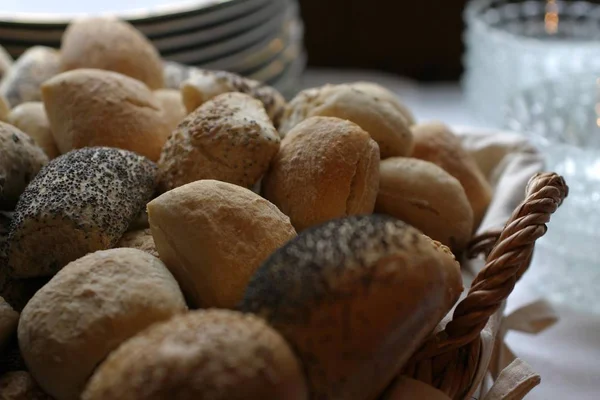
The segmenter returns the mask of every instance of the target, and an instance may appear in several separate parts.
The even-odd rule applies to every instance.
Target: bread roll
[[[0,80],[2,79],[5,74],[6,74],[13,64],[13,60],[9,53],[3,48],[5,47],[0,46]]]
[[[183,102],[181,93],[179,90],[169,89],[161,89],[154,91],[154,95],[159,104],[163,114],[163,118],[167,125],[168,129],[168,135],[165,139],[165,143],[171,133],[178,125],[188,114]]]
[[[146,252],[156,257],[159,257],[152,235],[151,231],[148,227],[148,229],[137,230],[128,232],[124,234],[115,247],[124,248],[133,248],[141,250]]]
[[[30,182],[48,161],[48,158],[42,150],[36,145],[31,137],[22,132],[17,128],[4,122],[0,122],[0,209],[12,209],[18,201],[20,196]]]
[[[21,278],[51,276],[68,263],[91,252],[113,247],[126,230],[128,225],[150,198],[155,188],[155,165],[146,159],[128,151],[110,148],[86,148],[68,153],[51,161],[26,189],[17,205],[9,237],[8,260],[12,276]]]
[[[175,280],[161,261],[147,253],[134,249],[112,249],[89,254],[69,264],[53,277],[51,281],[36,293],[23,310],[18,327],[18,338],[23,357],[32,375],[44,390],[58,400],[79,400],[86,383],[96,367],[113,350],[126,340],[156,322],[162,321],[186,310],[183,296]]]
[[[59,72],[59,53],[54,49],[42,46],[33,46],[23,53],[5,75],[0,84],[0,95],[5,97],[11,107],[14,107],[22,103],[32,101],[41,101],[41,96],[40,87],[42,83],[55,75]]]
[[[15,371],[4,374],[0,378],[0,400],[53,400],[51,397],[44,393],[28,372],[24,371]]]
[[[286,105],[285,99],[277,90],[271,87],[254,80],[248,79],[232,73],[223,71],[218,71],[196,70],[191,73],[189,78],[181,86],[181,90],[184,102],[188,112],[192,112],[209,100],[224,93],[233,92],[238,92],[247,94],[262,102],[265,109],[274,126],[278,126]]]
[[[1,95],[0,96],[0,121],[2,121],[6,122],[8,118],[8,115],[10,111],[10,107],[8,104],[7,100]]]
[[[433,239],[441,242],[456,251],[460,251],[464,249],[471,237],[473,222],[473,213],[464,190],[458,180],[433,163],[413,158],[391,158],[381,162],[380,171],[380,187],[375,208],[376,212],[391,215],[404,221],[419,229]]]
[[[126,76],[114,72],[89,69],[80,69],[60,74],[44,83],[42,89],[44,104],[57,145],[62,153],[82,147],[105,146],[130,150],[156,161],[170,132],[167,123],[163,117],[159,102],[154,97],[151,91],[142,83]]]
[[[71,22],[62,36],[60,65],[62,71],[84,68],[90,68],[114,71],[145,83],[151,89],[163,88],[163,65],[159,54],[150,41],[140,32],[127,22],[110,17],[80,18]]]
[[[191,75],[196,73],[200,73],[205,70],[194,67],[192,67],[175,62],[169,61],[163,61],[163,71],[164,87],[168,89],[172,89],[179,90],[183,82],[187,80]]]
[[[9,341],[16,332],[18,322],[19,318],[19,313],[14,310],[5,300],[4,298],[0,296],[0,353],[2,353],[8,344]]]
[[[43,103],[39,102],[26,102],[17,106],[11,110],[7,117],[7,121],[33,138],[35,142],[45,153],[49,159],[55,158],[60,154],[56,145],[44,107]]]
[[[257,271],[250,282],[240,306],[241,311],[254,313],[264,318],[292,345],[304,366],[312,399],[376,399],[422,342],[456,302],[462,289],[460,267],[450,251],[406,224],[391,217],[371,215],[350,217],[329,222],[304,232],[274,253]]]
[[[462,146],[460,139],[444,124],[435,122],[416,125],[411,128],[416,142],[411,156],[417,158],[431,162],[439,166],[459,181],[463,187],[473,210],[474,220],[474,228],[478,227],[492,198],[492,188],[479,168],[475,160]]]
[[[412,134],[403,113],[398,109],[396,104],[381,98],[369,91],[354,87],[350,84],[342,84],[340,85],[328,85],[318,88],[308,89],[299,93],[289,104],[285,112],[279,131],[284,136],[295,126],[307,118],[314,116],[327,116],[350,120],[369,133],[379,146],[382,159],[394,156],[406,156],[410,154],[412,147]]]
[[[232,308],[238,303],[251,276],[261,263],[276,249],[295,236],[295,232],[287,217],[273,205],[250,190],[228,183],[211,180],[200,180],[172,190],[153,200],[147,206],[151,230],[160,256],[180,283],[191,305],[205,308],[209,307]]]
[[[226,310],[202,310],[175,317],[165,323],[157,324],[126,342],[108,357],[91,379],[81,400],[161,400],[171,398],[183,400],[308,400],[305,380],[298,361],[283,338],[260,318]]]
[[[379,182],[379,150],[376,142],[371,139],[368,133],[352,122],[330,117],[311,117],[293,128],[283,140],[280,151],[273,160],[271,168],[261,184],[265,197],[279,207],[290,219],[297,232],[331,219],[351,215],[373,213]]]
[[[349,84],[354,88],[372,95],[376,98],[387,102],[399,111],[403,115],[408,126],[410,127],[416,123],[415,117],[410,109],[404,104],[400,100],[397,95],[381,85],[371,82],[359,81]]]
[[[271,160],[278,150],[280,141],[279,136],[265,112],[260,102],[245,94],[239,93],[226,93],[209,101],[185,118],[173,133],[165,145],[158,163],[159,171],[160,191],[166,191],[200,179],[214,179],[232,183],[249,188],[256,183],[267,170]]]

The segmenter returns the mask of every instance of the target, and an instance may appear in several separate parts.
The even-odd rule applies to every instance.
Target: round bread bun
[[[19,313],[14,310],[5,300],[3,297],[0,297],[0,354],[5,349],[13,335],[16,333],[17,326],[19,318]]]
[[[13,65],[13,60],[9,53],[7,52],[5,48],[0,45],[0,79],[4,78],[3,77]]]
[[[48,163],[48,158],[41,148],[37,146],[32,138],[13,126],[4,122],[0,122],[0,209],[12,209],[18,201],[20,196],[30,182],[36,175],[44,165]]]
[[[411,157],[417,158],[434,163],[439,166],[459,181],[463,187],[473,210],[474,220],[474,228],[478,227],[492,198],[492,188],[479,168],[475,160],[462,146],[460,139],[452,132],[448,126],[437,122],[416,125],[412,127],[415,143]]]
[[[90,68],[114,71],[145,83],[150,89],[158,89],[163,87],[163,65],[159,54],[150,41],[140,32],[127,22],[111,17],[93,17],[77,19],[71,22],[63,34],[61,45],[60,67],[62,71],[66,71],[83,68]]]
[[[371,139],[368,133],[352,122],[330,117],[311,117],[293,128],[282,141],[281,148],[273,160],[269,171],[262,181],[263,195],[289,216],[294,227],[299,231],[335,218],[351,215],[373,213],[379,182],[379,151],[377,143]]]
[[[165,139],[165,143],[171,133],[178,125],[188,114],[183,102],[182,96],[180,90],[168,89],[161,89],[154,91],[154,95],[159,104],[163,114],[163,118],[167,125],[168,129],[168,135]]]
[[[163,116],[159,102],[155,99],[152,92],[142,83],[132,78],[113,72],[94,69],[80,69],[59,74],[42,85],[43,101],[58,148],[64,153],[76,148],[99,146],[115,147],[136,152],[154,161],[158,160],[162,148],[170,133],[168,125]]]
[[[183,400],[308,400],[306,384],[301,368],[291,349],[281,336],[260,318],[232,311],[214,310],[194,311],[155,325],[126,342],[108,357],[91,379],[81,400],[103,400],[108,399],[131,400],[161,400],[172,398]]]
[[[44,393],[28,372],[24,371],[12,371],[0,376],[0,400],[53,400],[51,397]]]
[[[151,231],[160,256],[181,285],[191,306],[204,307],[232,308],[239,302],[250,278],[259,265],[274,251],[296,235],[289,219],[272,204],[250,190],[228,183],[211,180],[200,180],[170,191],[151,201],[147,207]]]
[[[286,102],[282,95],[275,89],[260,82],[246,78],[230,72],[220,71],[194,70],[186,81],[181,84],[181,91],[184,103],[188,112],[192,112],[209,100],[224,93],[233,92],[238,92],[248,94],[261,102],[275,127],[279,125],[282,116],[286,105]]]
[[[156,257],[159,257],[152,235],[151,230],[149,228],[140,230],[131,231],[124,234],[115,247],[124,248],[135,248],[146,252]]]
[[[301,92],[288,104],[279,131],[284,137],[295,126],[307,118],[314,116],[327,116],[350,120],[358,125],[369,134],[378,143],[382,159],[395,156],[408,156],[412,148],[412,134],[403,113],[399,110],[397,104],[381,98],[370,90],[348,84],[326,85],[318,88],[308,89]]]
[[[111,148],[86,148],[72,151],[53,160],[40,172],[23,193],[15,210],[8,241],[8,263],[12,276],[19,278],[51,276],[68,263],[88,253],[113,247],[126,230],[129,224],[152,196],[155,186],[155,165],[143,157],[128,151]]]
[[[407,360],[453,306],[462,291],[462,281],[460,267],[449,250],[408,225],[389,216],[372,215],[350,217],[329,222],[303,232],[278,250],[261,265],[250,282],[239,309],[261,316],[292,345],[304,366],[312,399],[375,399],[397,374]]]
[[[395,94],[386,88],[378,84],[371,82],[360,81],[349,84],[354,88],[370,94],[379,99],[387,102],[398,110],[404,117],[409,128],[417,122],[411,110],[404,104],[400,100]]]
[[[185,118],[175,130],[165,145],[158,163],[160,190],[163,192],[200,179],[214,179],[232,183],[249,188],[253,186],[267,170],[272,159],[279,149],[280,138],[264,110],[260,102],[243,93],[226,93],[208,101]]]
[[[375,208],[376,212],[390,215],[400,219],[417,228],[433,239],[438,241],[458,252],[464,249],[471,237],[473,224],[473,213],[463,188],[458,180],[433,163],[413,158],[391,158],[380,162],[380,187]]]
[[[168,319],[172,316],[187,311],[184,298],[174,278],[160,260],[140,250],[122,248],[91,253],[69,264],[53,277],[50,282],[37,292],[23,310],[18,327],[18,338],[23,357],[32,375],[44,390],[58,400],[79,400],[85,385],[95,369],[106,356],[123,342],[154,323]]]
[[[0,84],[0,95],[4,96],[12,108],[24,102],[41,101],[41,96],[40,87],[42,83],[59,73],[59,54],[57,50],[48,47],[40,46],[35,46],[29,48],[20,56],[3,78]]]
[[[45,153],[49,159],[56,158],[60,153],[56,145],[44,107],[43,103],[39,102],[25,102],[12,109],[7,116],[7,122],[18,128],[33,138],[35,142]]]

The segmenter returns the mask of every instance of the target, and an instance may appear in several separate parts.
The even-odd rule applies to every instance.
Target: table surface
[[[600,399],[600,323],[600,317],[573,311],[557,305],[560,319],[558,323],[547,330],[537,335],[509,332],[507,342],[514,353],[532,366],[542,376],[542,383],[527,396],[527,400],[561,400],[565,399],[590,400]],[[460,87],[457,83],[437,84],[420,84],[386,74],[364,71],[309,70],[305,75],[302,87],[310,87],[330,83],[338,83],[362,80],[377,82],[398,94],[414,113],[418,121],[438,120],[450,125],[457,125],[490,128],[471,115],[464,101]],[[552,268],[552,265],[540,265],[534,257],[531,267],[512,293],[507,305],[508,312],[535,300],[532,289],[536,283],[536,272],[543,268]]]

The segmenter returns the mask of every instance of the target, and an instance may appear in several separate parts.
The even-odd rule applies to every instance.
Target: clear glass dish
[[[511,130],[527,135],[533,144],[546,156],[547,170],[554,171],[564,176],[570,189],[569,197],[555,215],[547,235],[538,241],[532,269],[535,280],[533,287],[539,293],[557,302],[583,310],[600,314],[600,292],[597,287],[600,282],[600,69],[599,72],[567,75],[555,80],[544,81],[520,92],[509,100],[505,118],[505,126]]]
[[[600,70],[600,4],[586,1],[540,0],[471,0],[465,9],[464,16],[467,28],[464,35],[466,50],[464,57],[465,72],[463,82],[467,102],[476,116],[489,125],[502,126],[503,109],[511,95],[524,88],[543,80],[562,76],[566,74]]]

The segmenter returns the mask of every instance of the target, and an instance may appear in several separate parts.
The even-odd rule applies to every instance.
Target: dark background
[[[462,41],[463,24],[462,11],[467,0],[299,0],[305,25],[305,44],[308,53],[310,66],[346,68],[362,68],[377,69],[426,81],[458,79],[462,71],[461,59],[463,50]]]

